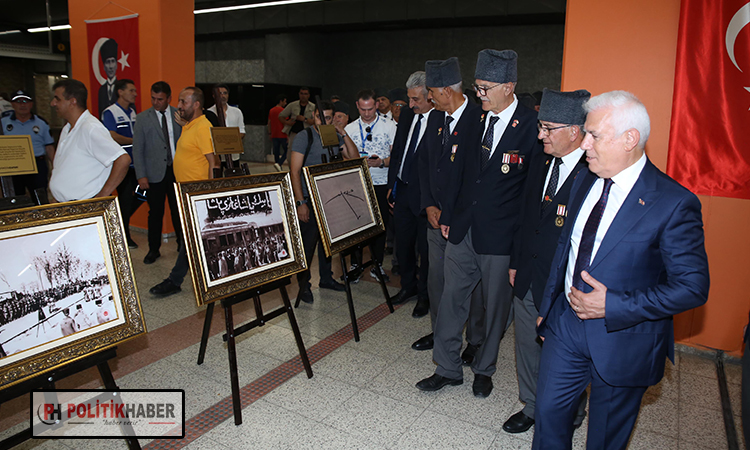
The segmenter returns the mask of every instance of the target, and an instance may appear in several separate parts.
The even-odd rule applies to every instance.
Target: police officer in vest
[[[27,189],[32,198],[34,190],[47,188],[49,173],[47,158],[52,162],[55,152],[54,141],[51,135],[48,123],[42,118],[32,113],[34,104],[31,96],[23,90],[18,90],[11,98],[13,112],[8,116],[2,118],[2,130],[5,135],[30,135],[36,161],[37,174],[19,175],[13,177],[14,188],[16,195],[25,195]]]
[[[128,154],[132,158],[133,131],[135,124],[136,113],[134,103],[137,96],[137,89],[132,79],[122,79],[115,82],[115,90],[117,94],[117,101],[104,110],[101,119],[103,124],[110,132],[113,138]],[[131,238],[129,228],[129,219],[143,202],[144,200],[135,196],[135,190],[138,185],[132,161],[128,171],[122,182],[117,187],[118,196],[128,245],[131,249],[139,247]]]

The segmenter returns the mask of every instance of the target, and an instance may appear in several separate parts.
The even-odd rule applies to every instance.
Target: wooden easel
[[[116,357],[116,346],[103,351],[98,352],[58,368],[53,371],[29,379],[0,392],[0,405],[17,397],[30,393],[35,390],[45,390],[54,389],[57,381],[96,366],[107,390],[119,390],[107,361]],[[0,448],[9,448],[24,442],[32,437],[31,428],[28,428],[0,442]],[[141,446],[136,438],[124,438],[130,450],[140,450]],[[124,425],[123,433],[133,435],[134,433],[131,425]]]
[[[308,378],[312,378],[313,374],[307,354],[293,311],[286,288],[291,283],[288,277],[252,289],[221,300],[221,305],[224,310],[226,333],[222,336],[227,345],[235,425],[240,425],[242,421],[241,403],[236,350],[235,338],[245,332],[257,327],[265,325],[267,321],[286,313],[289,319],[302,362]],[[256,318],[236,328],[235,329],[232,306],[252,298],[256,314]],[[204,360],[214,309],[215,302],[207,305],[197,364],[201,365]],[[262,310],[260,295],[276,290],[280,291],[283,302],[282,306],[266,314]]]
[[[377,236],[375,236],[359,243],[339,253],[343,272],[343,277],[345,284],[352,328],[355,342],[360,341],[357,319],[354,307],[351,287],[351,283],[362,275],[366,268],[371,266],[375,267],[378,280],[388,307],[392,314],[394,310],[384,279],[380,275],[383,269],[380,263],[372,258],[369,261],[360,263],[355,270],[351,272],[347,271],[346,257],[358,252],[362,253],[363,248],[370,247],[370,255],[374,254],[372,248],[374,240]],[[295,308],[299,307],[300,301],[299,296],[295,303]]]

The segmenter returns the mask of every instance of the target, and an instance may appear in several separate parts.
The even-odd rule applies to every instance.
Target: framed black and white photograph
[[[59,204],[0,213],[0,254],[7,256],[0,259],[0,389],[73,361],[96,351],[103,350],[146,331],[144,320],[133,277],[117,201],[109,198]]]
[[[291,192],[291,183],[287,173],[249,176],[219,179],[177,184],[180,201],[180,212],[188,240],[187,248],[198,305],[209,303],[250,288],[261,285],[306,269],[306,262]]]
[[[330,256],[368,239],[384,231],[384,226],[379,210],[367,163],[363,158],[304,167],[305,177],[309,189],[312,206],[318,219],[318,224],[323,244],[326,251],[326,256]]]

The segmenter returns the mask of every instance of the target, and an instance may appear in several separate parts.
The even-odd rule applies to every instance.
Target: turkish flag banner
[[[667,173],[694,193],[702,195],[746,199],[750,199],[750,101],[750,4],[747,0],[682,0],[678,36],[673,104],[667,167]]]
[[[132,79],[136,87],[140,87],[139,40],[138,14],[123,17],[86,21],[87,27],[88,54],[90,58],[91,66],[90,78],[88,87],[92,108],[91,113],[101,119],[102,111],[117,101],[117,94],[113,84],[119,79]],[[140,98],[136,97],[135,109],[140,113]]]

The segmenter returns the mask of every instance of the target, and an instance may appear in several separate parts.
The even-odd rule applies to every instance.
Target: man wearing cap
[[[104,110],[109,106],[116,102],[117,98],[117,92],[115,88],[117,65],[117,59],[118,43],[113,39],[109,39],[100,46],[100,56],[107,78],[100,88],[98,94],[98,106],[97,117],[101,117]]]
[[[388,90],[381,88],[375,89],[375,97],[377,112],[378,116],[392,120],[393,120],[393,115],[391,111],[391,102],[388,96]]]
[[[173,164],[177,144],[183,128],[177,123],[175,116],[177,109],[171,106],[171,86],[162,80],[151,85],[151,99],[152,107],[136,116],[133,141],[133,155],[135,172],[139,187],[147,192],[146,198],[149,206],[148,223],[148,242],[149,250],[143,260],[144,264],[151,264],[159,258],[162,239],[163,220],[165,211],[165,200],[168,202],[173,226],[178,244],[182,241],[182,237],[176,193],[173,186],[175,179]]]
[[[137,89],[132,79],[122,79],[115,82],[116,102],[106,108],[101,117],[102,122],[109,131],[112,137],[129,155],[133,160],[133,134],[136,117],[134,103],[137,96]],[[131,162],[126,176],[117,188],[119,202],[124,225],[127,243],[130,248],[137,248],[138,246],[131,238],[129,227],[129,219],[143,202],[134,195],[135,188],[138,186],[134,166]]]
[[[705,247],[700,201],[696,196],[656,168],[645,155],[645,147],[650,131],[650,121],[646,108],[632,93],[613,91],[593,97],[584,104],[586,135],[581,144],[586,153],[589,169],[580,171],[571,188],[568,211],[539,310],[537,330],[544,340],[537,387],[533,449],[571,449],[573,433],[572,421],[581,393],[591,384],[587,444],[588,449],[626,449],[646,388],[662,380],[667,358],[674,360],[673,315],[705,304],[709,289],[709,269]]]
[[[33,99],[24,90],[19,90],[13,95],[11,104],[13,111],[10,115],[2,118],[2,130],[5,135],[30,135],[37,167],[37,174],[19,175],[13,176],[13,182],[16,195],[24,195],[27,189],[32,197],[35,189],[46,189],[49,171],[47,161],[53,161],[55,152],[53,139],[51,136],[48,122],[31,112],[34,106]]]
[[[334,111],[333,124],[338,128],[344,128],[349,123],[350,113],[350,108],[348,104],[340,100],[333,103]]]
[[[455,176],[458,169],[456,158],[459,152],[471,151],[481,110],[478,106],[462,93],[462,80],[458,58],[453,57],[443,61],[439,60],[427,61],[425,67],[428,98],[435,107],[435,112],[431,113],[427,125],[425,149],[420,155],[421,207],[425,210],[428,223],[426,232],[428,245],[429,265],[428,278],[429,308],[433,332],[414,342],[412,348],[416,350],[433,349],[437,315],[442,299],[445,280],[444,259],[447,242],[440,230],[439,220],[446,206],[450,180]],[[475,354],[484,337],[484,317],[481,297],[475,288],[472,298],[466,334],[468,345],[461,357],[463,364],[471,364]]]
[[[544,152],[531,160],[522,199],[523,203],[511,256],[509,276],[514,295],[514,305],[516,364],[520,401],[525,404],[524,408],[510,417],[502,427],[508,433],[519,433],[527,431],[534,423],[534,411],[538,370],[542,346],[536,332],[536,321],[544,290],[560,234],[566,219],[570,189],[577,173],[586,167],[585,153],[580,147],[583,136],[582,130],[586,115],[581,105],[591,97],[588,91],[561,92],[545,89],[538,120],[538,137],[544,145]],[[579,426],[585,416],[586,397],[584,392],[575,424]]]
[[[537,114],[519,104],[514,92],[517,78],[517,55],[513,50],[500,51],[487,49],[479,53],[476,67],[474,87],[484,112],[476,122],[478,127],[473,130],[472,152],[456,152],[458,170],[450,185],[445,207],[439,221],[443,235],[448,239],[445,254],[445,285],[435,329],[434,359],[438,366],[434,375],[420,382],[417,387],[424,390],[436,390],[448,385],[461,385],[463,377],[460,354],[462,327],[468,317],[471,293],[480,282],[485,316],[484,339],[471,365],[474,374],[473,391],[476,397],[487,397],[493,389],[491,376],[495,373],[499,345],[509,321],[512,305],[512,291],[508,276],[511,248],[521,204],[522,189],[531,159],[543,150],[537,139]]]
[[[388,198],[396,201],[392,204],[394,227],[397,231],[395,238],[396,255],[400,268],[400,292],[391,300],[401,303],[416,295],[418,299],[417,304],[412,313],[412,317],[421,317],[429,313],[428,280],[428,256],[426,235],[427,221],[422,212],[419,161],[421,152],[425,150],[424,145],[427,126],[433,107],[427,98],[424,71],[418,71],[411,74],[406,82],[407,91],[411,101],[411,109],[404,109],[401,116],[403,120],[398,123],[388,175]],[[418,258],[421,262],[417,268]]]
[[[50,192],[57,201],[69,201],[109,196],[124,178],[128,170],[131,160],[127,153],[115,142],[107,129],[86,109],[87,89],[82,82],[72,79],[61,79],[53,85],[53,98],[51,105],[60,117],[68,122],[61,131],[49,185]]]
[[[402,109],[407,107],[409,103],[408,93],[406,89],[402,88],[397,88],[390,91],[388,95],[391,103],[391,107],[390,107],[394,121],[399,122],[400,116]]]

